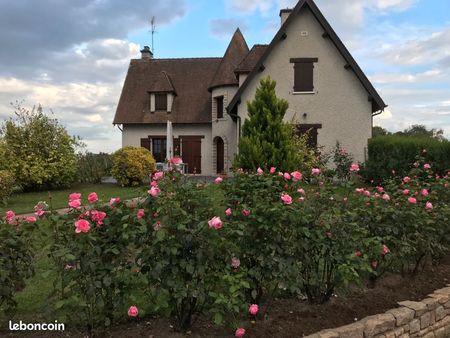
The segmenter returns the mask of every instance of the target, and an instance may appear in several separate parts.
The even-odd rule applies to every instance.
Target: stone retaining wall
[[[386,313],[367,317],[355,323],[334,329],[322,331],[311,335],[305,338],[399,338],[414,338],[418,337],[431,338],[450,338],[450,283],[448,287],[437,290],[427,298],[419,302],[409,301],[399,302],[400,307],[387,311]]]

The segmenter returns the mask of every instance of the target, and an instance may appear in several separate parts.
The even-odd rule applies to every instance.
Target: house
[[[122,127],[122,146],[142,146],[151,150],[157,162],[164,162],[166,154],[166,124],[169,119],[173,123],[174,151],[182,157],[189,173],[211,175],[229,171],[238,148],[241,127],[248,115],[246,103],[254,98],[255,93],[261,79],[268,76],[277,81],[277,96],[290,102],[285,119],[296,124],[299,133],[308,132],[310,144],[324,147],[325,151],[332,149],[338,140],[358,161],[364,161],[367,142],[371,136],[373,116],[383,111],[386,105],[382,99],[316,5],[313,0],[300,0],[293,9],[280,10],[281,26],[269,45],[255,45],[250,50],[239,28],[235,33],[223,57],[171,59],[155,59],[147,46],[143,49],[141,58],[131,61],[113,123]]]

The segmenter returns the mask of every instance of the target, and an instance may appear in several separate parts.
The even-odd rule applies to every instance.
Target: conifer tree
[[[283,121],[286,112],[288,108],[288,103],[286,100],[277,98],[275,90],[276,82],[269,77],[261,80],[260,85],[257,89],[255,97],[253,101],[247,103],[248,118],[244,123],[242,131],[242,136],[239,143],[239,153],[236,157],[235,164],[236,167],[250,170],[255,170],[259,167],[267,169],[273,166],[280,170],[290,171],[294,169],[297,164],[297,156],[294,133],[292,127]]]

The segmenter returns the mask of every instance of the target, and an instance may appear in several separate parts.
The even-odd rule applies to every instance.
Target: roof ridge
[[[189,60],[208,59],[221,59],[224,57],[181,57],[177,58],[176,57],[172,58],[157,58],[151,59],[151,62],[160,61],[179,60]],[[139,61],[144,59],[137,58],[139,59],[130,59],[134,61]],[[149,61],[147,60],[143,60],[147,62]]]

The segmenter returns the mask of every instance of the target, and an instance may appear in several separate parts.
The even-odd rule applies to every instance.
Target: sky
[[[297,0],[16,0],[0,0],[0,122],[10,118],[14,111],[10,103],[19,102],[23,107],[31,108],[39,104],[62,123],[72,135],[80,135],[91,152],[113,152],[121,147],[121,133],[112,123],[130,59],[140,57],[140,49],[145,45],[151,45],[150,18],[156,17],[156,32],[154,36],[154,50],[156,58],[223,56],[233,32],[240,27],[249,45],[270,42],[280,25],[279,10],[296,5]],[[450,0],[316,0],[316,3],[361,67],[389,106],[383,114],[375,118],[374,123],[392,131],[402,130],[413,124],[424,124],[431,128],[444,128],[446,137],[450,137]]]

